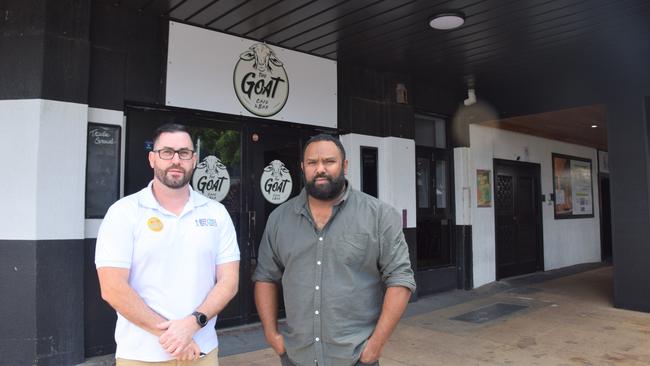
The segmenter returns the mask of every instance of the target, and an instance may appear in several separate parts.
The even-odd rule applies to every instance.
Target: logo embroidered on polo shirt
[[[217,226],[217,222],[216,219],[206,218],[195,219],[196,226]]]
[[[147,225],[149,229],[155,232],[159,232],[163,229],[163,225],[162,221],[158,218],[154,216],[150,217],[147,221]]]

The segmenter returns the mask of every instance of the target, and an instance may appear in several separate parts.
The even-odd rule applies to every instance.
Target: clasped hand
[[[159,342],[165,351],[169,353],[174,358],[182,361],[187,360],[191,361],[200,358],[201,350],[193,339],[194,334],[200,329],[193,316],[180,319],[170,320],[157,324],[158,329],[163,330],[163,334],[159,338]]]

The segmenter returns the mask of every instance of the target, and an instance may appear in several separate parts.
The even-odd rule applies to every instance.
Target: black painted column
[[[620,308],[650,312],[650,277],[647,273],[650,269],[650,122],[648,113],[650,109],[650,98],[641,96],[634,96],[618,99],[606,105],[607,113],[609,157],[611,187],[610,185],[614,274],[614,305]]]
[[[84,360],[83,307],[83,268],[85,143],[88,109],[89,36],[90,0],[7,0],[2,2],[0,24],[0,123],[3,127],[0,142],[12,168],[1,184],[0,199],[3,208],[0,212],[0,341],[0,365],[74,365]]]

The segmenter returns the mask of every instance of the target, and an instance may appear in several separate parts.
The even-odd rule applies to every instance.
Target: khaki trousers
[[[151,362],[132,360],[117,358],[116,361],[116,366],[219,366],[218,355],[218,348],[216,348],[205,356],[195,361],[185,361],[173,360],[158,362]]]

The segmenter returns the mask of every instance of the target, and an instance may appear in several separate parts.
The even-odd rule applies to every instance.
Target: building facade
[[[650,312],[650,280],[639,277],[649,265],[650,176],[648,172],[648,75],[637,75],[632,87],[626,76],[609,85],[627,85],[624,93],[590,93],[559,102],[542,84],[531,93],[514,94],[494,90],[489,98],[513,113],[532,113],[576,103],[606,102],[607,119],[617,124],[608,130],[610,170],[604,169],[597,149],[456,120],[467,92],[461,82],[403,71],[381,70],[320,57],[265,43],[263,39],[247,38],[175,21],[112,1],[27,1],[11,1],[6,5],[0,57],[0,120],[4,128],[0,140],[12,164],[0,190],[4,209],[0,213],[0,321],[7,326],[0,339],[0,359],[8,364],[73,365],[87,357],[114,352],[114,311],[101,300],[94,265],[94,242],[105,210],[113,201],[139,190],[152,178],[145,156],[152,147],[151,134],[161,123],[176,122],[190,126],[200,162],[191,183],[194,189],[226,205],[237,228],[242,256],[240,293],[220,316],[219,327],[256,322],[250,277],[255,267],[257,248],[268,213],[302,189],[299,160],[303,143],[313,134],[324,132],[339,135],[348,153],[350,184],[387,202],[400,211],[418,285],[417,297],[445,290],[474,288],[506,277],[602,260],[600,175],[610,173],[616,306]],[[544,95],[544,103],[533,103],[537,93]]]

